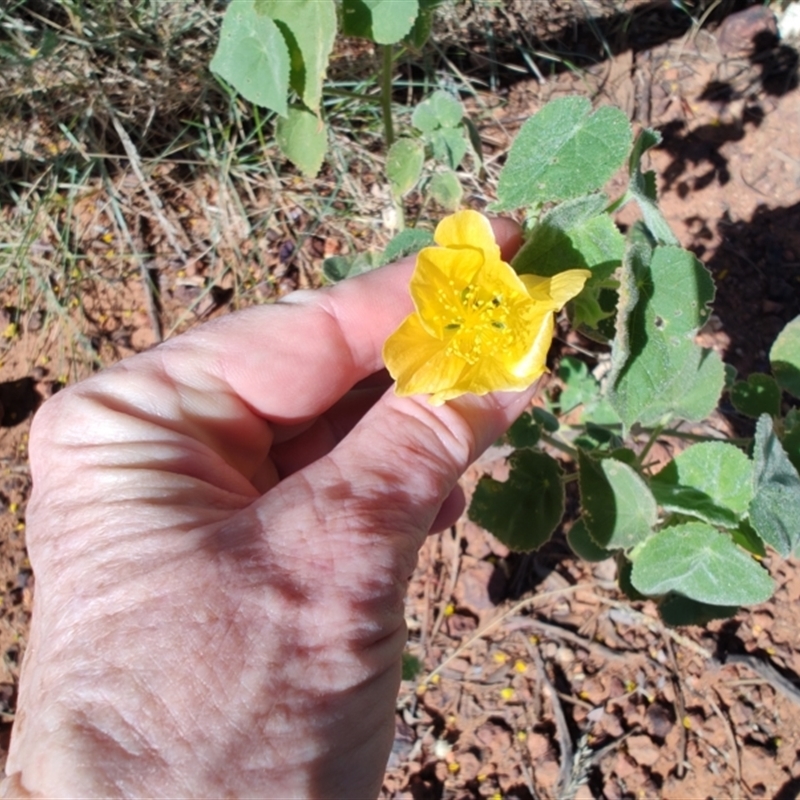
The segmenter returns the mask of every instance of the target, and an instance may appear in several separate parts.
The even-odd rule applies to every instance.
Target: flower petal
[[[500,260],[500,250],[495,240],[493,229],[487,217],[473,210],[462,210],[442,219],[437,226],[434,236],[436,243],[443,247],[458,248],[467,246],[479,249],[483,251],[487,260]]]
[[[575,269],[562,272],[548,278],[527,274],[520,276],[531,297],[538,302],[550,303],[555,310],[559,310],[582,290],[585,283],[591,276],[591,272],[584,269]]]
[[[424,393],[434,393],[445,390],[457,384],[465,365],[463,360],[446,355],[446,343],[430,335],[423,326],[418,314],[411,314],[387,340],[383,349],[383,356],[387,369],[396,382],[396,393],[401,396]]]
[[[431,334],[440,338],[444,336],[444,327],[453,315],[453,304],[457,302],[461,290],[473,281],[480,270],[484,261],[483,252],[473,248],[465,248],[458,250],[443,248],[425,248],[418,254],[417,265],[410,282],[410,290],[413,302],[420,316],[423,327]]]
[[[521,380],[524,386],[530,385],[533,381],[546,371],[546,360],[552,342],[554,327],[554,313],[551,309],[545,310],[543,308],[541,317],[533,323],[534,335],[529,349],[517,363],[510,367],[510,371]]]

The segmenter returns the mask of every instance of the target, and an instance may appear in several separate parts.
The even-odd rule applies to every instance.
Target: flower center
[[[442,311],[437,321],[443,322],[447,354],[461,358],[471,365],[488,355],[509,348],[513,343],[514,335],[508,322],[510,312],[508,302],[501,291],[492,292],[490,287],[480,286],[470,283],[460,288],[450,280],[448,288],[439,290],[438,297]]]

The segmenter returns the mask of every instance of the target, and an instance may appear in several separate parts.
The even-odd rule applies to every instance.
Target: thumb
[[[528,405],[536,387],[520,393],[496,393],[482,397],[464,396],[441,406],[433,406],[423,396],[398,397],[390,390],[327,457],[311,467],[321,472],[312,479],[317,486],[346,477],[349,491],[356,503],[352,508],[369,517],[370,528],[378,534],[407,531],[421,542],[430,529],[442,506],[469,465],[506,430]]]

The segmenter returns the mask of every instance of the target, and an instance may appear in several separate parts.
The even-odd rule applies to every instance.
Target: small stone
[[[45,316],[43,311],[38,310],[31,313],[28,318],[26,326],[26,330],[30,333],[37,332],[42,329]]]
[[[543,760],[548,754],[552,754],[552,745],[549,737],[537,732],[533,732],[528,735],[527,740],[528,749],[533,763]]]
[[[629,755],[623,752],[619,752],[614,763],[614,772],[618,778],[625,780],[637,771],[637,764]]]
[[[459,766],[459,775],[460,779],[466,782],[474,780],[482,771],[482,764],[474,753],[468,752],[459,753],[456,760]]]
[[[533,766],[533,770],[538,782],[544,789],[548,790],[555,786],[560,774],[560,767],[557,761],[553,760],[547,760]]]
[[[575,653],[572,649],[562,646],[557,649],[555,656],[556,662],[563,667],[569,666],[571,664],[575,661]]]
[[[627,692],[624,682],[617,676],[612,676],[609,682],[608,691],[608,696],[611,698],[616,698],[624,696]]]
[[[658,739],[664,739],[671,729],[674,724],[673,716],[670,710],[662,704],[656,702],[649,706],[645,714],[645,727],[649,735]]]
[[[626,742],[628,754],[635,760],[637,764],[648,767],[653,766],[659,758],[660,754],[660,750],[648,736],[644,735],[636,735],[628,738]]]

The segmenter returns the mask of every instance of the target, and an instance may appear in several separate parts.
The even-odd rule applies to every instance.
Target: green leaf
[[[433,132],[430,136],[430,140],[435,160],[454,169],[458,167],[466,154],[468,145],[462,128],[442,128]]]
[[[770,352],[770,361],[773,373],[779,385],[796,398],[800,398],[800,315],[787,324],[778,336]]]
[[[782,444],[790,461],[798,472],[800,472],[800,425],[788,429],[784,436]],[[787,426],[789,421],[788,417],[783,421]]]
[[[731,533],[734,542],[747,551],[761,558],[766,557],[767,552],[763,542],[747,520],[742,520],[738,528],[734,529]]]
[[[534,447],[538,442],[541,435],[541,428],[535,421],[532,415],[528,413],[523,413],[515,421],[508,430],[506,434],[506,439],[511,446],[518,449]]]
[[[398,42],[411,31],[419,11],[419,0],[342,0],[342,32],[346,35],[367,38],[379,44],[393,44]]]
[[[289,49],[291,60],[291,84],[308,108],[318,113],[322,94],[322,87],[330,55],[332,51],[337,28],[336,8],[334,0],[256,0],[256,10],[258,14],[269,17],[277,23],[283,34]]]
[[[646,244],[634,243],[628,249],[621,274],[617,333],[612,353],[609,399],[627,428],[637,422],[643,425],[653,425],[670,416],[688,420],[702,420],[715,408],[724,382],[724,366],[715,352],[701,348],[694,343],[695,334],[708,317],[708,305],[714,297],[714,286],[708,270],[689,252],[678,247],[660,246],[653,251],[651,260]]]
[[[510,458],[511,469],[508,480],[502,483],[488,476],[482,477],[476,488],[468,514],[472,521],[489,531],[510,548],[517,551],[527,551],[538,548],[547,541],[560,522],[564,511],[564,491],[561,479],[562,471],[557,461],[545,454],[534,450],[525,449],[514,452]]]
[[[327,127],[322,120],[312,112],[300,106],[293,106],[288,109],[287,117],[279,119],[276,128],[276,139],[282,153],[309,178],[314,178],[320,170],[328,144]]]
[[[578,359],[570,356],[562,358],[557,373],[565,385],[559,398],[560,413],[565,414],[579,406],[583,406],[579,419],[582,422],[590,421],[598,425],[619,423],[619,419],[614,411],[600,393],[600,386],[598,382],[590,372],[586,364]]]
[[[633,565],[631,561],[625,557],[622,551],[617,551],[617,555],[616,559],[617,563],[618,585],[627,598],[635,602],[647,599],[644,595],[635,588],[631,581],[631,576]]]
[[[629,180],[628,197],[636,200],[642,212],[644,223],[657,242],[670,245],[679,245],[678,241],[657,205],[657,198],[655,173],[651,172],[643,173],[641,169],[641,160],[646,151],[660,143],[661,135],[656,131],[649,129],[644,129],[637,138],[629,159]]]
[[[422,670],[422,662],[414,655],[406,651],[402,652],[402,680],[406,681],[415,680]]]
[[[404,41],[410,48],[420,52],[429,39],[432,31],[433,21],[433,14],[435,7],[439,4],[439,0],[435,0],[435,2],[426,2],[426,0],[421,0],[419,13],[409,34],[405,37]]]
[[[597,461],[579,450],[579,481],[583,518],[592,538],[598,546],[608,549],[627,549],[635,546],[650,536],[657,519],[657,508],[656,503],[646,483],[633,468],[617,460],[609,458]]]
[[[716,619],[725,619],[735,616],[739,609],[739,606],[724,606],[701,603],[679,594],[669,593],[658,603],[658,609],[663,621],[668,625],[673,626],[699,625],[703,626]]]
[[[631,127],[623,111],[606,105],[592,114],[590,101],[583,97],[571,96],[551,101],[525,123],[514,141],[506,163],[500,175],[498,187],[498,201],[493,206],[493,210],[511,210],[541,202],[570,199],[599,189],[624,161],[631,144]]]
[[[800,541],[800,476],[788,457],[773,429],[773,422],[769,415],[765,414],[758,419],[753,449],[754,461],[754,495],[750,505],[750,523],[760,537],[783,557],[787,557]]]
[[[739,412],[757,419],[761,414],[766,413],[776,416],[780,413],[781,391],[776,381],[770,376],[760,373],[752,373],[746,381],[738,381],[731,387],[730,398],[733,405]]]
[[[454,129],[459,125],[463,117],[463,107],[460,101],[448,91],[438,90],[417,105],[412,115],[412,124],[425,134],[430,134],[440,128]]]
[[[766,601],[773,593],[773,583],[768,573],[750,556],[746,554],[734,544],[730,537],[703,523],[692,522],[667,528],[648,539],[634,554],[631,579],[634,586],[642,593],[653,596],[676,592],[698,602],[719,606],[734,606],[754,604]]]
[[[223,20],[218,46],[210,65],[210,70],[229,83],[248,101],[270,109],[284,117],[287,113],[287,97],[289,89],[290,63],[289,50],[283,35],[274,21],[267,16],[257,13],[254,0],[238,0],[229,5]]]
[[[483,166],[483,144],[480,134],[475,125],[469,118],[465,117],[463,120],[473,157],[482,170]]]
[[[330,283],[337,283],[347,278],[356,276],[372,270],[382,265],[379,255],[374,253],[359,253],[348,256],[335,256],[327,258],[323,261],[323,275]]]
[[[752,462],[738,447],[722,442],[708,442],[692,445],[663,468],[651,481],[651,489],[659,505],[666,510],[691,516],[712,524],[735,529],[747,511],[753,495],[752,482],[753,477]]]
[[[421,142],[407,138],[401,138],[394,142],[389,151],[387,157],[386,172],[395,196],[403,196],[415,186],[420,176],[424,161],[424,147]]]
[[[534,407],[532,412],[534,420],[548,433],[555,433],[560,428],[560,423],[556,417],[545,409],[538,407]]]
[[[592,420],[586,420],[584,429],[574,440],[573,445],[587,453],[610,455],[620,461],[625,461],[620,452],[622,441],[616,433],[601,425],[593,424]]]
[[[579,268],[589,269],[593,272],[592,279],[602,280],[608,278],[621,263],[625,247],[625,239],[611,218],[604,210],[608,200],[604,194],[594,194],[568,201],[552,209],[533,227],[527,240],[512,261],[512,265],[519,274],[529,273],[549,277],[568,269]]]
[[[600,286],[590,285],[588,290],[585,285],[584,290],[572,301],[572,321],[574,326],[584,335],[592,340],[602,344],[607,344],[616,337],[616,315],[619,298],[619,294],[616,290]]]
[[[432,177],[428,186],[428,190],[432,198],[443,207],[448,210],[453,211],[457,210],[461,202],[463,195],[463,189],[457,175],[451,171],[437,173]]]
[[[417,228],[407,228],[395,235],[387,245],[381,260],[382,264],[392,263],[434,244],[433,232]]]
[[[601,562],[613,556],[613,552],[605,549],[597,545],[590,535],[583,520],[580,518],[575,521],[567,535],[567,541],[570,547],[577,556],[588,562]]]
[[[566,356],[561,359],[558,370],[558,375],[564,384],[559,400],[561,413],[565,414],[580,405],[587,405],[599,397],[600,388],[598,382],[589,371],[588,367],[583,361],[571,356]]]

